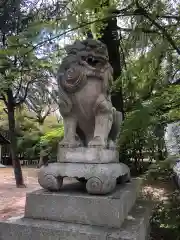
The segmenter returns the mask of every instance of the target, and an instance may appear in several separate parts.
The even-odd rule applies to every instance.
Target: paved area
[[[37,181],[37,169],[35,168],[23,168],[22,167],[24,180],[27,187],[28,188],[16,188],[15,183],[13,169],[10,167],[6,168],[0,168],[0,217],[0,221],[2,221],[6,220],[11,217],[15,217],[23,214],[24,212],[25,200],[26,193],[40,188],[40,187]]]

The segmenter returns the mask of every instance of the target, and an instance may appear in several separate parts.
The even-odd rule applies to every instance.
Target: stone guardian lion
[[[111,148],[115,147],[115,143],[120,127],[120,123],[122,120],[122,115],[113,108],[110,96],[110,89],[113,79],[113,70],[110,64],[107,49],[105,45],[99,41],[91,39],[81,41],[75,41],[75,43],[66,47],[67,56],[63,59],[58,71],[58,87],[59,103],[60,112],[63,118],[64,124],[64,139],[60,142],[60,146],[69,147],[96,147]]]

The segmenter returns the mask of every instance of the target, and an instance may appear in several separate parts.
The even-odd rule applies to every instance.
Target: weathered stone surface
[[[53,220],[58,221],[71,222],[94,225],[102,226],[115,227],[120,227],[124,219],[125,218],[135,202],[137,196],[140,189],[141,183],[141,179],[135,179],[131,182],[123,185],[118,185],[116,191],[106,196],[99,196],[89,195],[85,192],[82,184],[80,183],[66,185],[62,191],[58,193],[52,193],[44,190],[36,191],[27,195],[26,205],[25,212],[25,217],[31,218]]]
[[[151,213],[149,205],[140,202],[133,208],[128,217],[120,229],[93,226],[78,224],[67,223],[52,221],[40,220],[24,218],[16,220],[9,222],[0,222],[0,240],[146,240],[147,231],[147,227]]]
[[[117,150],[116,149],[112,149],[94,148],[81,147],[75,148],[67,148],[59,147],[58,150],[57,162],[64,162],[83,163],[118,163],[119,161],[119,154]]]
[[[141,202],[138,202],[129,214],[125,221],[121,227],[120,230],[114,231],[110,234],[108,235],[107,240],[143,240],[148,239],[149,231],[149,223],[151,215],[152,207],[152,203],[145,202],[139,201]]]
[[[72,147],[86,146],[93,147],[99,146],[105,148],[110,148],[115,145],[116,139],[120,129],[120,124],[122,121],[122,114],[113,108],[110,95],[110,88],[113,78],[113,70],[110,64],[106,46],[102,42],[92,39],[88,39],[83,41],[75,41],[75,43],[66,48],[67,56],[62,61],[58,71],[58,75],[57,79],[58,89],[56,98],[58,99],[59,108],[64,121],[64,138],[60,143],[61,146]]]
[[[78,163],[51,163],[46,166],[41,167],[38,174],[38,180],[40,185],[44,188],[53,191],[53,190],[57,191],[60,190],[63,184],[63,178],[68,177],[83,178],[87,180],[86,188],[88,193],[95,194],[106,194],[113,191],[116,186],[116,179],[121,176],[128,176],[130,179],[130,170],[125,164],[121,163],[102,164]]]
[[[83,225],[78,224],[64,223],[48,221],[29,219],[27,219],[23,218],[10,223],[0,223],[0,240],[105,240],[106,238],[107,232],[103,229],[99,227],[94,227]]]

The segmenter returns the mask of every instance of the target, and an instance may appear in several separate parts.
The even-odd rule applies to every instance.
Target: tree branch
[[[154,26],[158,28],[170,44],[176,51],[178,54],[179,56],[180,54],[180,48],[177,47],[176,44],[170,35],[164,27],[160,25],[157,21],[153,19],[149,13],[141,6],[140,5],[138,1],[139,0],[136,0],[136,3],[137,9],[134,11],[148,19]]]
[[[23,73],[23,69],[24,59],[22,63],[21,61],[21,65],[20,78],[20,82],[16,93],[14,98],[16,102],[16,100],[20,92],[22,86],[23,80],[23,76],[22,78]]]
[[[130,32],[138,30],[139,32],[139,30],[143,32],[144,33],[151,33],[160,34],[160,32],[156,30],[151,30],[144,28],[139,27],[141,28],[134,28],[136,29],[130,28],[126,28],[118,27],[118,30],[126,32]]]
[[[22,85],[23,81],[22,74],[21,77],[19,85],[16,93],[14,99],[16,100],[20,92]]]
[[[4,94],[2,92],[0,95],[1,95],[0,98],[0,100],[4,101],[5,105],[7,106],[8,103]]]
[[[161,18],[170,19],[174,19],[178,21],[180,21],[180,15],[161,15],[163,16],[159,15],[156,15],[157,18]]]
[[[39,47],[50,41],[54,40],[62,36],[71,32],[87,26],[97,22],[102,21],[108,18],[106,17],[107,18],[97,19],[93,21],[84,23],[78,26],[63,32],[64,33],[59,34],[55,36],[44,40],[40,42],[34,46],[28,51],[23,55],[25,55],[29,53]]]
[[[46,118],[50,113],[51,111],[50,106],[47,111],[44,115],[45,116],[41,116],[41,120],[44,122]]]
[[[179,56],[180,54],[180,48],[177,47],[176,44],[164,27],[163,27],[153,19],[146,13],[143,15],[156,26],[162,33],[166,38],[171,45],[176,51],[178,54]]]
[[[7,114],[8,114],[8,110],[5,108],[3,108],[3,111]]]
[[[177,52],[180,56],[180,49],[178,48],[173,40],[164,27],[163,27],[153,19],[150,16],[145,9],[137,5],[137,9],[134,11],[130,12],[130,10],[128,13],[127,8],[126,8],[119,10],[118,10],[114,13],[103,18],[97,19],[89,22],[85,22],[75,27],[65,31],[62,33],[57,35],[50,38],[48,38],[38,43],[31,48],[31,49],[24,53],[24,56],[31,52],[32,51],[45,44],[46,43],[56,39],[62,37],[62,36],[79,29],[85,27],[94,23],[101,22],[108,19],[108,18],[117,17],[136,16],[138,16],[137,15],[146,17],[151,23],[159,29],[166,38],[168,41]],[[156,15],[157,18],[170,18],[175,19],[179,21],[180,20],[180,16],[176,15],[171,15],[173,16],[167,15]],[[143,32],[149,32],[149,33],[153,32],[156,33],[156,31],[154,30],[150,30],[141,28],[145,31]],[[127,31],[131,30],[130,29],[122,28],[122,30]]]
[[[25,102],[29,88],[30,84],[31,84],[35,81],[32,80],[28,82],[26,86],[24,96],[18,101],[20,102],[16,102],[15,105],[17,106],[23,104]]]

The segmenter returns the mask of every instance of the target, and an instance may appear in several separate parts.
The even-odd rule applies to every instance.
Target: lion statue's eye
[[[91,56],[86,59],[88,60],[86,60],[88,64],[94,67],[99,63],[99,61],[93,57]]]
[[[84,61],[86,61],[86,56],[81,56],[81,59]]]

